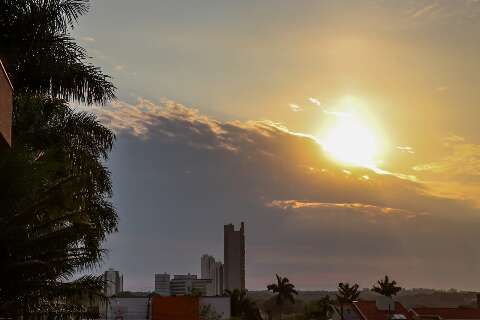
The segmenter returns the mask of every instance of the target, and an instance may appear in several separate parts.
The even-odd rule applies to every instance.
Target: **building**
[[[480,308],[464,307],[449,308],[429,307],[415,307],[411,309],[414,319],[419,320],[480,320]]]
[[[162,274],[155,274],[155,293],[164,296],[169,296],[170,294],[170,274],[164,273]]]
[[[215,276],[214,280],[215,288],[215,295],[219,296],[223,295],[224,291],[224,267],[223,263],[219,262],[216,262],[215,267]]]
[[[223,265],[220,261],[216,261],[214,257],[206,254],[201,257],[201,279],[211,279],[212,283],[207,287],[207,291],[206,295],[213,296],[222,295],[224,290],[223,287]]]
[[[10,81],[6,71],[1,61],[0,62],[0,150],[7,148],[11,145],[12,111],[13,107],[13,87]]]
[[[402,304],[384,296],[380,296],[374,301],[355,301],[352,303],[343,305],[343,319],[346,320],[414,320],[411,314]],[[334,309],[334,314],[332,317],[333,320],[338,320],[342,319],[340,306],[336,306]]]
[[[105,318],[105,312],[102,310],[100,311],[101,317],[105,319],[120,320],[134,320],[149,319],[149,308],[150,298],[147,296],[126,296],[124,297],[115,297],[109,298],[108,304],[106,307],[106,312],[107,314]]]
[[[212,279],[198,279],[196,275],[188,274],[186,275],[174,275],[173,279],[170,282],[170,294],[173,296],[189,295],[196,294],[205,296],[207,293],[207,287],[212,284]]]
[[[230,301],[229,297],[206,297],[184,296],[166,297],[157,295],[151,296],[150,305],[150,320],[199,320],[202,313],[205,308],[219,316],[219,319],[230,319],[231,315]]]
[[[157,295],[152,297],[151,302],[151,320],[200,320],[200,306],[198,297],[188,296],[176,297],[166,297]]]
[[[117,294],[121,292],[123,292],[123,275],[120,274],[119,271],[115,271],[114,269],[110,268],[109,270],[105,271],[104,276],[104,280],[106,281],[105,288],[105,296],[110,297]]]
[[[244,224],[242,221],[240,230],[236,231],[233,224],[224,225],[224,265],[223,269],[224,277],[224,289],[228,290],[241,289],[245,289],[245,241]]]

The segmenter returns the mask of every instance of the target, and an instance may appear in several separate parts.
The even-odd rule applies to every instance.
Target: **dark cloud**
[[[370,286],[373,281],[387,273],[408,287],[445,287],[474,288],[480,285],[476,276],[480,261],[480,255],[477,249],[480,211],[465,201],[431,195],[428,186],[390,174],[379,174],[369,169],[343,167],[329,159],[315,139],[307,135],[292,132],[279,124],[266,121],[236,122],[219,122],[202,115],[196,110],[168,101],[159,106],[144,100],[133,106],[121,102],[97,111],[103,121],[118,132],[118,141],[109,164],[113,173],[114,201],[120,212],[120,232],[112,237],[106,245],[112,250],[106,264],[125,271],[126,283],[130,289],[152,289],[154,272],[199,272],[199,258],[204,253],[213,254],[219,258],[223,256],[223,223],[246,221],[247,227],[247,286],[252,289],[264,288],[276,272],[290,277],[301,289],[332,288],[340,281],[357,281],[363,286]]]

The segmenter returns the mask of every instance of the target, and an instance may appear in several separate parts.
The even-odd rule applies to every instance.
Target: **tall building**
[[[110,268],[109,270],[105,271],[104,275],[104,279],[106,282],[104,290],[105,291],[105,295],[108,297],[115,295],[121,292],[123,292],[123,275],[121,275],[119,271],[115,271],[114,269]]]
[[[223,272],[224,267],[223,263],[219,261],[215,263],[215,277],[214,281],[215,289],[215,295],[221,296],[224,292],[224,270]]]
[[[170,274],[164,273],[162,274],[155,274],[155,293],[156,293],[163,296],[169,296],[170,294]]]
[[[240,230],[236,231],[233,224],[224,225],[224,266],[223,270],[224,276],[224,289],[232,290],[237,289],[245,289],[245,241],[244,224],[242,221]]]
[[[211,296],[216,295],[215,271],[215,264],[216,262],[214,257],[209,255],[204,254],[201,258],[201,278],[204,279],[210,279],[212,280],[211,284],[207,286],[206,295]]]
[[[201,257],[201,279],[211,279],[212,283],[207,287],[207,296],[213,296],[222,295],[224,290],[223,287],[223,265],[220,261],[216,261],[214,257],[206,254]]]

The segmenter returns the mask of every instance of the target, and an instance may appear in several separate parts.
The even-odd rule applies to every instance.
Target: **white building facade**
[[[223,265],[220,261],[216,261],[214,257],[206,254],[201,257],[201,279],[212,279],[211,284],[207,288],[207,296],[213,296],[222,295],[224,290],[223,287]]]

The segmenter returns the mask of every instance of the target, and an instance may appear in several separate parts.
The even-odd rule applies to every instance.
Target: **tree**
[[[220,320],[222,319],[222,315],[218,314],[211,306],[212,305],[205,305],[207,306],[203,306],[200,311],[200,320]]]
[[[341,312],[341,319],[343,320],[344,318],[344,304],[349,304],[358,299],[360,293],[358,290],[360,285],[356,284],[355,283],[352,287],[349,283],[339,283],[338,286],[338,291],[336,295],[337,301],[339,303]]]
[[[247,293],[246,290],[235,289],[233,290],[225,290],[225,294],[230,297],[231,305],[231,311],[232,317],[236,317],[247,320],[262,320],[259,310],[255,302],[251,300],[247,297]]]
[[[12,81],[16,93],[42,94],[57,98],[89,104],[97,103],[103,104],[114,98],[115,88],[107,75],[103,74],[99,68],[87,62],[88,57],[86,51],[74,41],[69,32],[75,25],[79,17],[88,11],[89,0],[1,0],[0,8],[0,55]]]
[[[329,298],[331,297],[327,295],[319,300],[313,301],[309,303],[305,306],[305,315],[306,319],[325,320],[330,319],[331,314],[333,310],[332,306],[334,302]]]
[[[378,281],[377,280],[377,285],[374,285],[371,290],[387,297],[391,298],[397,294],[397,293],[403,289],[399,286],[397,286],[397,282],[394,280],[390,281],[389,277],[385,274],[385,278]]]
[[[109,200],[111,193],[110,174],[103,164],[113,144],[114,136],[112,132],[99,123],[93,115],[72,111],[63,100],[26,95],[16,97],[13,122],[14,142],[12,149],[0,155],[0,201],[2,208],[0,219],[0,291],[0,310],[9,313],[21,313],[26,319],[31,313],[81,310],[77,299],[85,295],[99,296],[103,285],[102,277],[86,276],[72,282],[65,281],[78,272],[99,264],[104,251],[100,246],[107,234],[116,231],[117,215]],[[58,306],[59,300],[63,302],[62,308]]]
[[[296,287],[291,283],[290,283],[289,279],[285,277],[280,277],[277,273],[276,275],[277,283],[271,284],[267,286],[267,290],[276,293],[276,303],[280,309],[280,318],[282,313],[282,309],[286,301],[290,301],[294,305],[295,301],[294,295],[298,295],[298,292],[294,288]]]
[[[101,244],[109,233],[117,230],[117,215],[110,201],[111,193],[110,174],[103,164],[112,148],[114,136],[110,130],[99,123],[93,115],[73,111],[66,101],[103,104],[114,98],[115,87],[99,68],[87,62],[86,51],[75,42],[68,32],[75,26],[78,18],[88,10],[88,0],[1,0],[0,8],[0,54],[15,88],[13,120],[13,145],[11,149],[0,154],[0,229],[0,313],[28,319],[32,315],[46,314],[61,317],[74,314],[79,315],[84,309],[80,301],[86,296],[99,296],[104,283],[101,277],[86,276],[71,282],[67,280],[77,273],[98,265],[104,253]]]

